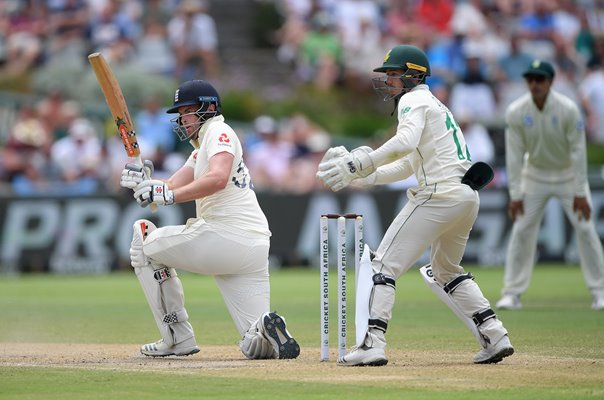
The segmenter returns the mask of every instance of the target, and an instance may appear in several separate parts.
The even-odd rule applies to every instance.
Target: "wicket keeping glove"
[[[145,160],[142,166],[138,164],[130,163],[126,164],[122,172],[120,182],[120,186],[126,188],[132,189],[134,190],[140,183],[146,179],[150,179],[154,171],[154,166],[152,160]]]
[[[135,189],[134,197],[141,207],[146,207],[151,204],[154,203],[158,205],[170,205],[174,203],[174,195],[172,190],[170,190],[165,182],[158,180],[143,180]]]
[[[327,186],[333,191],[338,191],[348,186],[355,178],[363,178],[368,176],[376,170],[369,155],[372,150],[370,147],[362,146],[351,151],[351,152],[332,159],[322,160],[318,167],[317,177]],[[329,153],[330,148],[325,156]]]

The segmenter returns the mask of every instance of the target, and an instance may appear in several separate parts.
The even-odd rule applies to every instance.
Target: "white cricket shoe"
[[[388,364],[388,359],[386,358],[384,349],[382,348],[367,347],[364,345],[360,347],[356,346],[352,348],[351,352],[337,359],[337,365],[344,366],[382,366]]]
[[[522,304],[520,301],[518,296],[506,294],[507,295],[503,295],[501,299],[496,303],[496,308],[506,310],[518,310],[522,308]]]
[[[184,341],[173,346],[168,346],[162,339],[156,342],[142,345],[140,351],[143,355],[153,357],[164,357],[173,355],[180,356],[188,356],[199,352],[200,350],[196,343],[195,338],[192,337]]]
[[[600,311],[604,310],[604,297],[598,296],[594,296],[592,306],[591,305],[592,310]]]
[[[503,360],[503,358],[510,356],[514,353],[514,349],[509,339],[508,335],[504,335],[496,344],[487,344],[486,348],[484,348],[477,353],[474,357],[474,363],[479,364],[486,364],[497,363]]]
[[[291,335],[286,328],[285,319],[276,313],[274,312],[267,312],[262,317],[262,321],[265,336],[269,341],[277,354],[279,359],[295,359],[300,353],[300,347],[296,341]]]

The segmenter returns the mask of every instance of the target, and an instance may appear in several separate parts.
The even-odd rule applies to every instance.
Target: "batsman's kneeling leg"
[[[272,358],[287,359],[292,359],[298,357],[301,348],[289,332],[286,327],[285,319],[279,315],[273,312],[267,312],[262,315],[248,330],[240,342],[240,349],[245,356],[250,359],[268,359]]]
[[[144,254],[143,245],[145,239],[149,233],[157,228],[148,220],[138,220],[134,225],[134,233],[130,251],[131,257],[131,262],[152,312],[162,338],[159,342],[146,345],[141,348],[141,352],[146,355],[157,356],[194,354],[199,351],[195,343],[194,333],[191,325],[188,321],[188,315],[184,305],[184,294],[181,282],[174,269],[151,263]]]

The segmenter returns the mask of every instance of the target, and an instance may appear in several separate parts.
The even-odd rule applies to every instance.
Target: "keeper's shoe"
[[[599,311],[603,311],[604,309],[604,297],[600,296],[594,296],[592,306],[591,305],[592,310]]]
[[[168,346],[162,339],[156,342],[142,345],[140,351],[143,355],[153,357],[164,357],[173,355],[178,356],[188,356],[199,352],[200,350],[196,343],[195,338],[192,337],[184,341],[173,346]]]
[[[264,329],[264,333],[278,355],[278,359],[295,359],[300,353],[300,346],[287,330],[286,327],[285,319],[274,312],[267,312],[262,317],[262,322]]]
[[[356,346],[352,348],[351,352],[337,359],[337,365],[344,366],[382,366],[388,364],[388,359],[386,358],[384,349],[382,348],[367,347],[364,345],[360,347]]]
[[[514,353],[514,349],[509,339],[508,335],[504,335],[496,344],[487,344],[486,348],[484,348],[477,353],[474,357],[474,363],[479,364],[488,364],[497,363],[503,360],[503,358],[510,356]]]
[[[518,296],[506,294],[507,295],[503,295],[501,299],[496,303],[496,307],[497,309],[508,310],[518,310],[522,308],[523,307]]]

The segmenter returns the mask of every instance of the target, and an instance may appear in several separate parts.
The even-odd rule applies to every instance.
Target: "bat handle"
[[[141,164],[142,169],[145,179],[151,179],[151,176],[148,175],[144,167],[144,163],[140,155],[140,153],[137,158],[137,162],[140,166]],[[156,213],[158,211],[158,207],[157,204],[153,203],[150,204],[150,209],[152,213]]]

